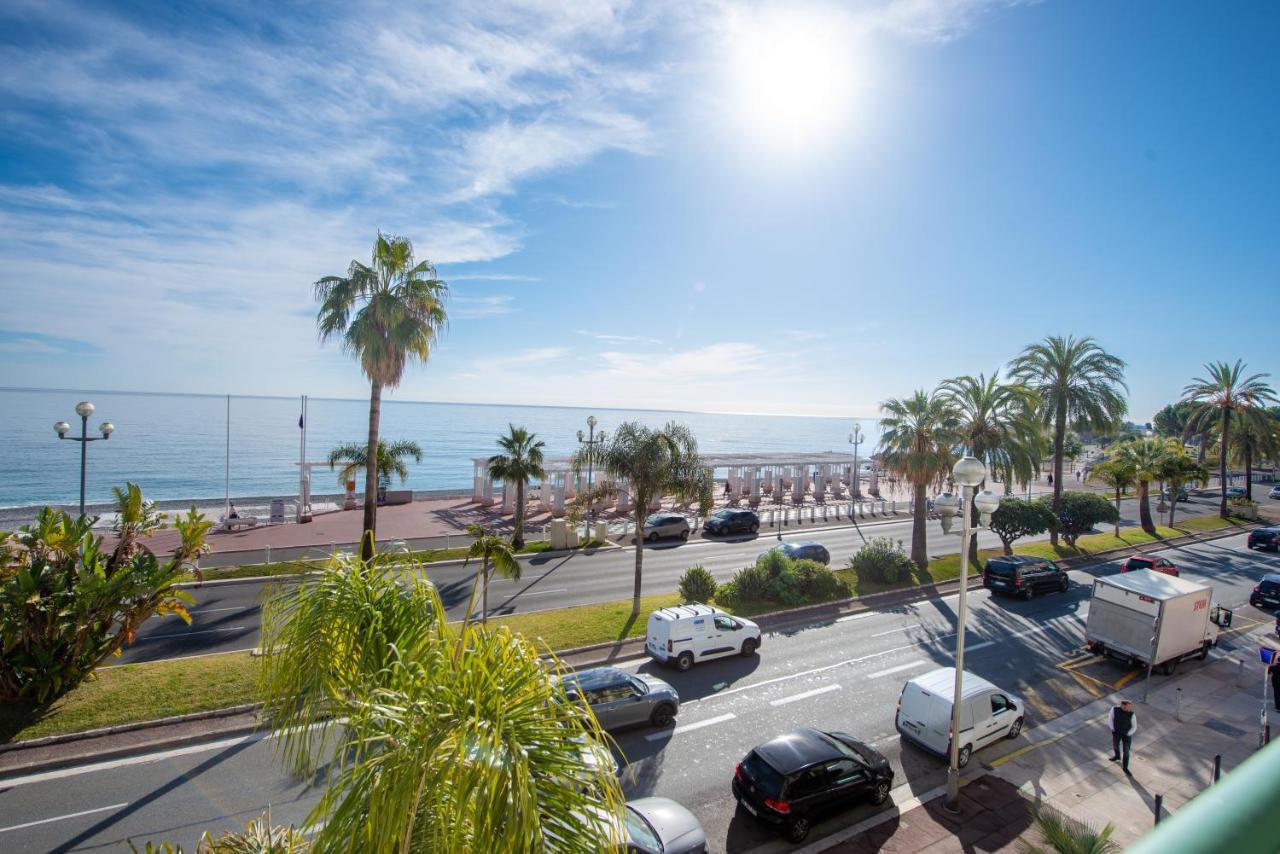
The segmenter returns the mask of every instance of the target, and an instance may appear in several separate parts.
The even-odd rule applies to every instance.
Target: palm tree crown
[[[1040,426],[1035,414],[1038,401],[1032,391],[1020,383],[1001,382],[998,371],[990,377],[980,373],[977,377],[967,375],[947,380],[940,385],[937,395],[950,403],[958,418],[961,441],[969,453],[1003,476],[1007,485],[1015,479],[1025,484],[1033,478],[1040,465]]]
[[[491,477],[501,480],[505,489],[514,484],[516,491],[516,500],[514,512],[512,545],[517,549],[524,546],[525,491],[527,484],[534,478],[542,479],[546,477],[543,451],[545,443],[536,439],[536,434],[530,433],[527,429],[509,424],[509,433],[499,437],[497,444],[503,452],[488,459],[488,470]]]
[[[1264,404],[1277,402],[1275,392],[1264,380],[1269,374],[1261,373],[1245,376],[1245,363],[1238,359],[1233,365],[1217,362],[1204,365],[1206,376],[1196,378],[1184,388],[1183,400],[1196,405],[1186,427],[1190,432],[1205,431],[1216,424],[1219,430],[1219,473],[1222,490],[1220,501],[1220,514],[1224,519],[1228,516],[1226,491],[1227,485],[1227,467],[1230,450],[1232,419],[1255,421],[1265,415]]]
[[[911,558],[923,570],[928,563],[926,523],[927,519],[927,502],[926,491],[931,484],[941,485],[956,460],[956,447],[963,442],[961,418],[948,396],[918,390],[910,397],[882,402],[880,453],[885,468],[903,477],[913,488],[914,513]]]
[[[389,483],[393,475],[403,484],[409,476],[409,470],[405,460],[410,457],[417,463],[421,463],[422,451],[418,444],[407,439],[389,443],[379,440],[377,448],[376,470],[379,482],[384,485]],[[357,472],[367,469],[367,447],[359,443],[347,443],[333,448],[328,455],[328,466],[333,469],[342,464],[337,481],[342,484],[354,478]]]
[[[1141,438],[1119,444],[1114,453],[1117,463],[1130,469],[1138,488],[1139,513],[1141,527],[1150,534],[1155,532],[1149,504],[1149,489],[1151,481],[1162,479],[1171,452],[1168,444],[1171,440],[1179,449],[1181,444],[1174,440],[1150,438]]]

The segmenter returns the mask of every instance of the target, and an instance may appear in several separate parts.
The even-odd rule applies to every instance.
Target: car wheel
[[[689,670],[692,666],[694,662],[694,658],[692,652],[684,651],[676,659],[676,665],[677,669],[683,672]]]
[[[658,541],[658,535],[656,531],[650,533],[646,536],[646,540],[651,543]]]
[[[1209,654],[1211,645],[1209,642],[1205,642],[1202,647],[1201,651],[1198,656],[1199,660],[1203,661],[1207,659]]]
[[[958,766],[962,768],[966,767],[970,759],[972,750],[971,746],[965,745],[959,749],[957,760]]]
[[[757,646],[757,641],[751,637],[743,641],[741,649],[741,655],[745,657],[749,657],[755,653]]]
[[[1007,735],[1008,739],[1015,739],[1019,736],[1023,722],[1023,718],[1018,718],[1011,727]]]
[[[670,703],[663,703],[656,708],[651,715],[650,721],[653,726],[661,729],[671,726],[675,718],[675,709]]]
[[[799,843],[804,841],[808,836],[810,832],[811,826],[809,819],[805,818],[796,818],[787,827],[787,838],[794,843]]]
[[[871,803],[875,805],[883,804],[888,798],[890,789],[888,782],[881,782],[874,788],[871,798]]]
[[[1030,601],[1033,597],[1034,593],[1029,584],[1021,593],[1021,598],[1025,601]]]
[[[753,523],[749,526],[748,531],[749,533],[754,534],[758,532],[759,528],[758,523]]]
[[[1070,583],[1068,577],[1064,576],[1061,580],[1060,585],[1060,591],[1066,593],[1069,589]]]
[[[682,541],[687,541],[690,536],[690,530],[686,529],[682,531],[680,536]]]
[[[1160,672],[1165,676],[1172,676],[1175,672],[1177,668],[1177,660],[1170,660],[1162,665]]]

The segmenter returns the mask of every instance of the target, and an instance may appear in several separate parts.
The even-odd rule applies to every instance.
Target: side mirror
[[[1018,707],[1017,702],[1010,700],[1008,702],[1008,707],[1010,710],[1017,711]]]

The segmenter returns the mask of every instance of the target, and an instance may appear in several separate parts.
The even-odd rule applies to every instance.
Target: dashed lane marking
[[[825,686],[808,691],[786,697],[770,701],[770,705],[775,707],[785,705],[826,693],[834,691],[841,690],[841,686],[837,684]]]
[[[665,740],[674,735],[681,734],[735,719],[736,715],[732,713],[728,713],[693,723],[678,726],[669,732],[664,730],[647,735],[645,740],[652,741]]]
[[[113,805],[81,811],[74,813],[26,822],[21,824],[0,828],[0,833],[28,828],[40,825],[108,811],[116,810],[126,807],[127,803]]]
[[[917,659],[901,665],[874,672],[868,675],[866,679],[874,679],[911,669],[927,663],[922,659]]]

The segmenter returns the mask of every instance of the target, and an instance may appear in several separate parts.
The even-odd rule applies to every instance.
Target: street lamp
[[[89,442],[108,439],[115,428],[111,422],[103,422],[98,428],[101,433],[101,437],[88,437],[87,432],[87,424],[89,417],[95,412],[95,407],[91,402],[83,401],[74,406],[76,413],[81,417],[82,425],[81,437],[67,436],[71,426],[65,421],[58,421],[54,426],[60,440],[67,439],[81,443],[79,515],[83,518],[85,511],[86,450]]]
[[[855,422],[851,433],[848,440],[854,447],[854,454],[853,473],[851,478],[852,498],[856,500],[860,498],[860,473],[858,465],[858,449],[863,440],[862,435],[862,429],[859,422]]]
[[[595,520],[595,499],[592,494],[593,484],[593,463],[597,445],[602,444],[605,440],[605,433],[602,429],[597,436],[595,429],[598,422],[593,414],[587,418],[589,432],[586,439],[582,430],[577,430],[577,438],[579,443],[587,446],[588,472],[588,494],[589,498],[588,511],[588,530],[584,538],[584,542],[590,539],[590,526]]]
[[[962,516],[962,537],[959,594],[951,732],[945,808],[950,812],[959,813],[959,742],[961,701],[963,697],[964,646],[967,612],[967,585],[969,545],[974,532],[972,521],[972,510],[976,508],[980,515],[979,526],[988,525],[992,514],[999,507],[1000,497],[987,489],[975,495],[977,488],[986,478],[986,469],[981,461],[971,456],[966,456],[953,467],[953,480],[960,487],[961,496],[945,493],[934,500],[934,506],[939,514],[944,532],[950,533],[954,516],[958,513]]]

